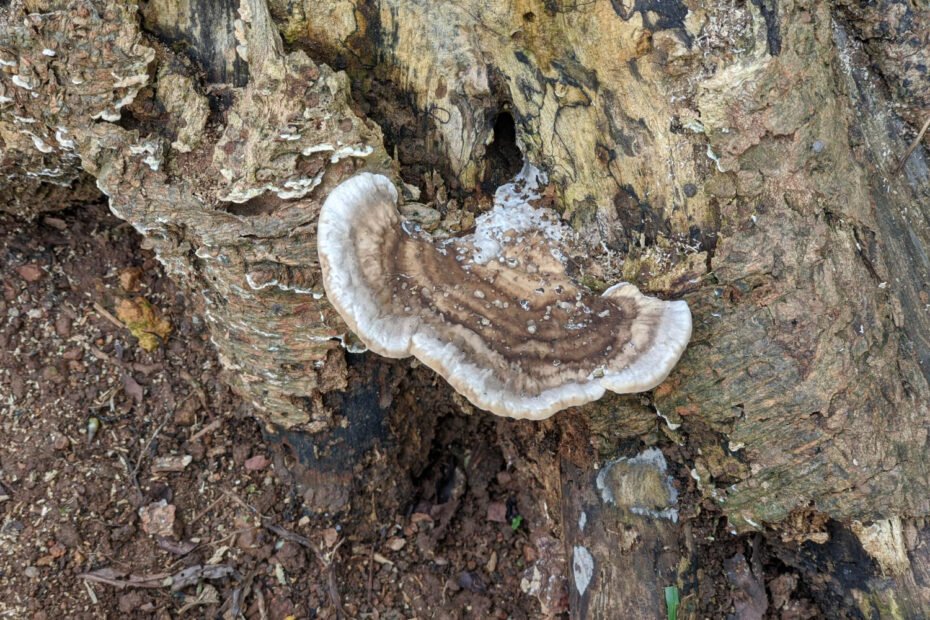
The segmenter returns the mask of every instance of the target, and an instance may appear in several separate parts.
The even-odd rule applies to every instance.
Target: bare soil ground
[[[496,423],[485,416],[457,416],[437,430],[429,463],[410,484],[421,489],[393,514],[379,514],[375,500],[339,518],[305,514],[298,498],[275,472],[273,452],[246,405],[227,388],[203,324],[184,295],[167,280],[134,231],[99,204],[70,209],[31,223],[0,217],[0,618],[194,617],[301,618],[538,618],[539,602],[521,590],[521,579],[540,554],[524,519],[533,490],[513,476],[495,441]],[[147,352],[116,316],[124,299],[147,301],[172,329]],[[465,436],[482,438],[482,448],[461,445]]]

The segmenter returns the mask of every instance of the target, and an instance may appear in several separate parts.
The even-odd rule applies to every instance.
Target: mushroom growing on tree
[[[336,338],[344,328],[321,291],[316,219],[331,189],[365,169],[419,185],[422,172],[441,174],[448,187],[464,194],[488,181],[497,142],[545,164],[564,219],[596,248],[589,261],[604,266],[622,252],[624,277],[676,297],[687,295],[700,345],[654,395],[655,410],[624,398],[545,425],[496,424],[521,463],[538,471],[565,548],[585,547],[594,579],[573,583],[570,605],[577,617],[627,617],[662,606],[663,585],[682,583],[684,601],[709,572],[696,531],[664,520],[634,521],[596,494],[594,463],[634,457],[627,445],[656,440],[656,410],[670,422],[661,431],[681,446],[675,466],[701,496],[700,513],[766,542],[828,613],[848,618],[891,609],[906,617],[930,616],[930,590],[920,586],[928,564],[930,371],[930,180],[925,125],[930,99],[927,3],[826,1],[673,3],[571,2],[264,0],[124,3],[117,0],[8,1],[0,3],[0,209],[23,216],[80,202],[99,188],[203,309],[205,324],[231,382],[296,458],[288,463],[307,509],[334,515],[362,495],[386,505],[411,497],[413,480],[431,458],[433,428],[444,421],[405,370],[343,355]],[[479,258],[498,247],[489,243],[470,250],[465,239],[435,246]],[[864,552],[879,558],[853,571],[824,571]],[[359,476],[362,458],[377,445],[379,457]],[[426,237],[415,231],[403,247],[425,248]],[[473,260],[472,275],[499,265]],[[549,260],[534,237],[533,258]]]
[[[364,172],[345,181],[330,193],[321,210],[318,227],[318,247],[324,287],[331,303],[358,337],[374,352],[391,358],[416,357],[438,373],[473,404],[498,415],[541,420],[561,410],[600,399],[606,391],[629,393],[651,390],[666,378],[691,339],[691,314],[685,301],[668,302],[641,294],[635,286],[620,282],[597,297],[575,282],[566,271],[566,240],[571,232],[563,228],[556,213],[530,206],[540,174],[528,164],[515,182],[499,188],[494,209],[479,218],[473,234],[438,240],[401,216],[397,209],[398,193],[388,177]]]

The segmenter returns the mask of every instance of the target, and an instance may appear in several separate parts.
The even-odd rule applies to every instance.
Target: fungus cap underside
[[[669,302],[642,295],[634,285],[621,283],[596,296],[569,278],[551,237],[538,230],[527,230],[505,237],[498,256],[479,262],[473,235],[437,241],[402,219],[397,209],[397,190],[387,177],[363,172],[338,185],[325,200],[318,223],[318,247],[326,295],[347,324],[372,351],[390,358],[416,357],[438,373],[475,405],[499,415],[542,420],[563,409],[597,400],[608,390],[619,393],[648,391],[665,379],[683,352],[691,335],[691,314],[685,301]]]

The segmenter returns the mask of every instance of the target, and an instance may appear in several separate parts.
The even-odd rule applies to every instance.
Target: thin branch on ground
[[[895,169],[893,174],[896,175],[901,171],[921,141],[930,126],[930,115],[927,119],[918,133],[918,134],[911,144]]]

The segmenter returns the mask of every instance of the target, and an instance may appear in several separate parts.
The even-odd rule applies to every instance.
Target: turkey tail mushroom
[[[691,336],[691,314],[685,301],[665,301],[643,295],[632,284],[620,283],[598,297],[570,279],[562,262],[560,224],[557,216],[511,199],[479,218],[474,233],[439,241],[403,219],[397,208],[398,193],[388,177],[364,172],[338,185],[325,200],[318,223],[318,248],[326,295],[349,327],[374,352],[393,359],[413,355],[441,375],[476,406],[496,414],[516,418],[543,419],[563,409],[600,399],[606,390],[628,394],[652,389],[666,378],[682,354]]]

